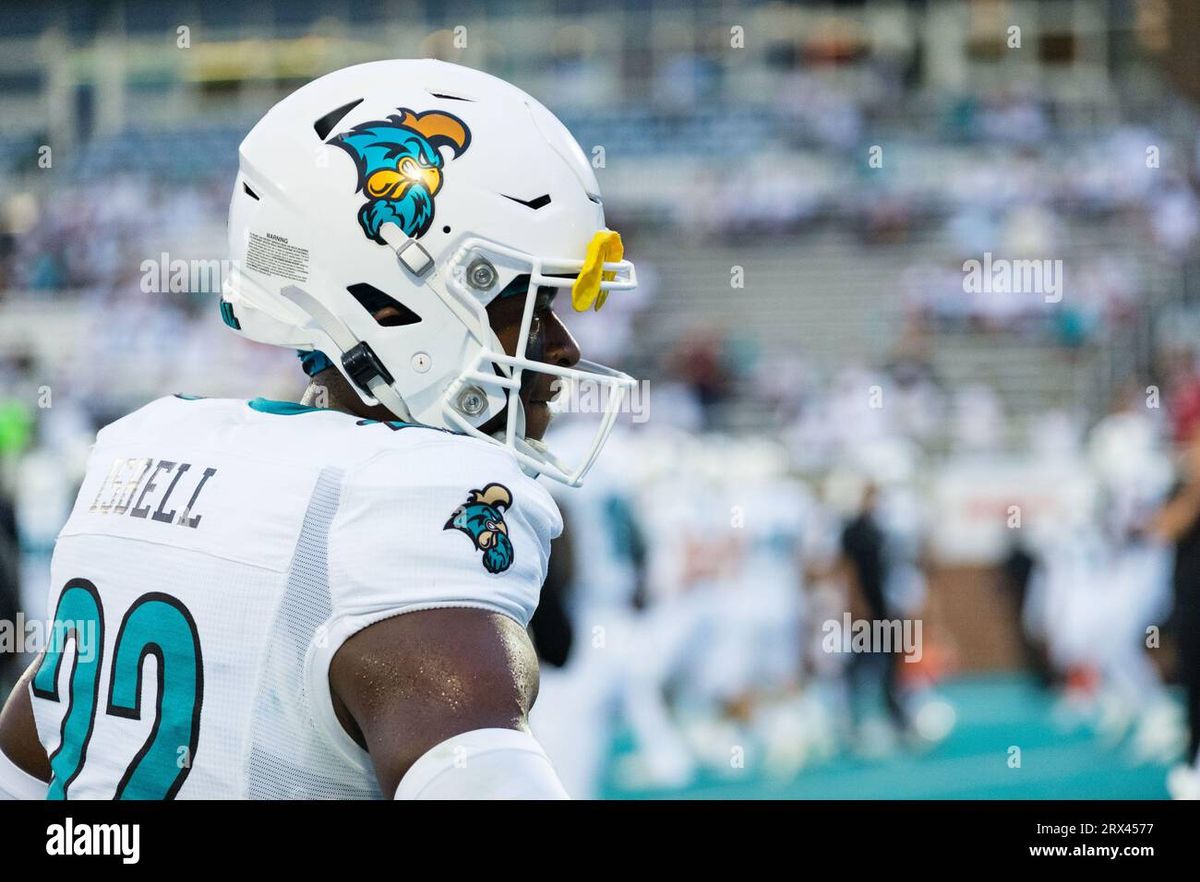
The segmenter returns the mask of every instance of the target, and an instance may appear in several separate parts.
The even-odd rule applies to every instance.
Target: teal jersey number
[[[163,593],[150,593],[139,598],[128,611],[118,632],[112,667],[107,714],[141,720],[142,669],[146,655],[153,654],[157,659],[157,703],[153,730],[118,785],[116,797],[126,799],[174,799],[190,768],[198,741],[203,682],[200,644],[195,624],[188,610],[177,599]]]
[[[54,627],[44,656],[33,679],[32,688],[34,696],[58,702],[57,684],[67,642],[75,644],[75,659],[68,688],[68,707],[63,719],[59,745],[49,758],[52,776],[47,799],[65,799],[67,789],[82,769],[94,725],[104,645],[103,614],[99,593],[90,581],[75,579],[67,583],[60,597],[55,613]]]
[[[137,599],[123,618],[115,641],[106,714],[127,719],[141,719],[142,670],[147,656],[156,656],[157,680],[155,716],[150,735],[122,776],[114,796],[119,799],[174,799],[190,771],[197,751],[203,690],[203,669],[200,642],[195,622],[187,608],[175,597],[155,591]],[[68,788],[83,768],[97,715],[104,643],[104,615],[99,593],[90,581],[75,578],[66,584],[56,609],[53,635],[33,680],[34,696],[59,702],[57,684],[67,642],[75,643],[74,664],[68,686],[68,707],[63,720],[60,743],[50,759],[52,778],[47,798],[66,799]]]

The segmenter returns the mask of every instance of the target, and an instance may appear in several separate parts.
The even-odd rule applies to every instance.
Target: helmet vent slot
[[[526,200],[505,194],[501,194],[506,198],[523,205],[535,211],[551,203],[551,198],[549,194],[544,194],[529,200]]]
[[[325,141],[331,131],[349,112],[362,103],[363,99],[359,98],[331,111],[320,118],[314,124],[314,129],[320,140]]]

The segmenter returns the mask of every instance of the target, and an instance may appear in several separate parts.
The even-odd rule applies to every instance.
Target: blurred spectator
[[[1180,480],[1153,522],[1153,531],[1175,546],[1175,560],[1172,578],[1175,605],[1169,627],[1177,640],[1179,677],[1185,686],[1189,734],[1184,764],[1195,765],[1200,758],[1200,436],[1196,436],[1184,450]]]
[[[865,605],[868,618],[874,623],[894,618],[885,587],[891,575],[891,563],[887,549],[887,536],[877,517],[879,490],[874,484],[868,484],[863,492],[859,512],[844,528],[841,540],[842,551],[857,588],[859,597]],[[873,680],[880,684],[884,703],[894,726],[902,732],[908,729],[909,721],[900,696],[898,677],[902,657],[895,647],[890,653],[875,648],[872,652],[855,652],[850,659],[847,675],[852,711],[856,711],[863,694],[868,694],[868,684]]]

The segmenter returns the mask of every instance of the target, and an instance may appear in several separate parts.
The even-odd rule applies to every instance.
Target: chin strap
[[[563,475],[568,477],[573,471],[554,455],[545,443],[539,440],[518,438],[513,445],[517,451],[542,463],[551,466]],[[536,477],[541,474],[543,470],[532,468],[523,461],[519,460],[520,468],[531,477]]]
[[[519,437],[514,440],[512,447],[518,452],[539,461],[550,461],[552,457],[547,447],[541,441]],[[536,478],[541,474],[541,470],[533,467],[524,460],[518,457],[517,463],[522,472],[528,477]],[[499,430],[491,435],[492,439],[502,446],[506,446],[505,434],[504,430]]]
[[[508,389],[507,394],[510,406],[516,406],[517,412],[515,437],[512,445],[514,449],[538,461],[553,461],[553,458],[545,444],[539,440],[529,439],[524,436],[526,424],[526,415],[519,394],[516,390]],[[518,464],[523,473],[532,478],[536,478],[541,474],[540,470],[534,468],[518,457]],[[501,445],[506,445],[506,429],[499,429],[490,436]]]
[[[547,454],[545,446],[538,441],[532,441],[528,439],[517,439],[514,443],[514,448],[528,456],[538,460],[544,459]],[[525,475],[532,478],[536,478],[542,473],[531,466],[525,461],[518,458],[518,466]],[[503,443],[503,433],[499,433],[500,437],[496,439]]]

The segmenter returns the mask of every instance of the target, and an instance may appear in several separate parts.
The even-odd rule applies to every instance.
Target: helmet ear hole
[[[422,318],[412,310],[376,287],[366,283],[358,283],[347,287],[347,291],[355,298],[380,326],[390,327],[417,324]]]

